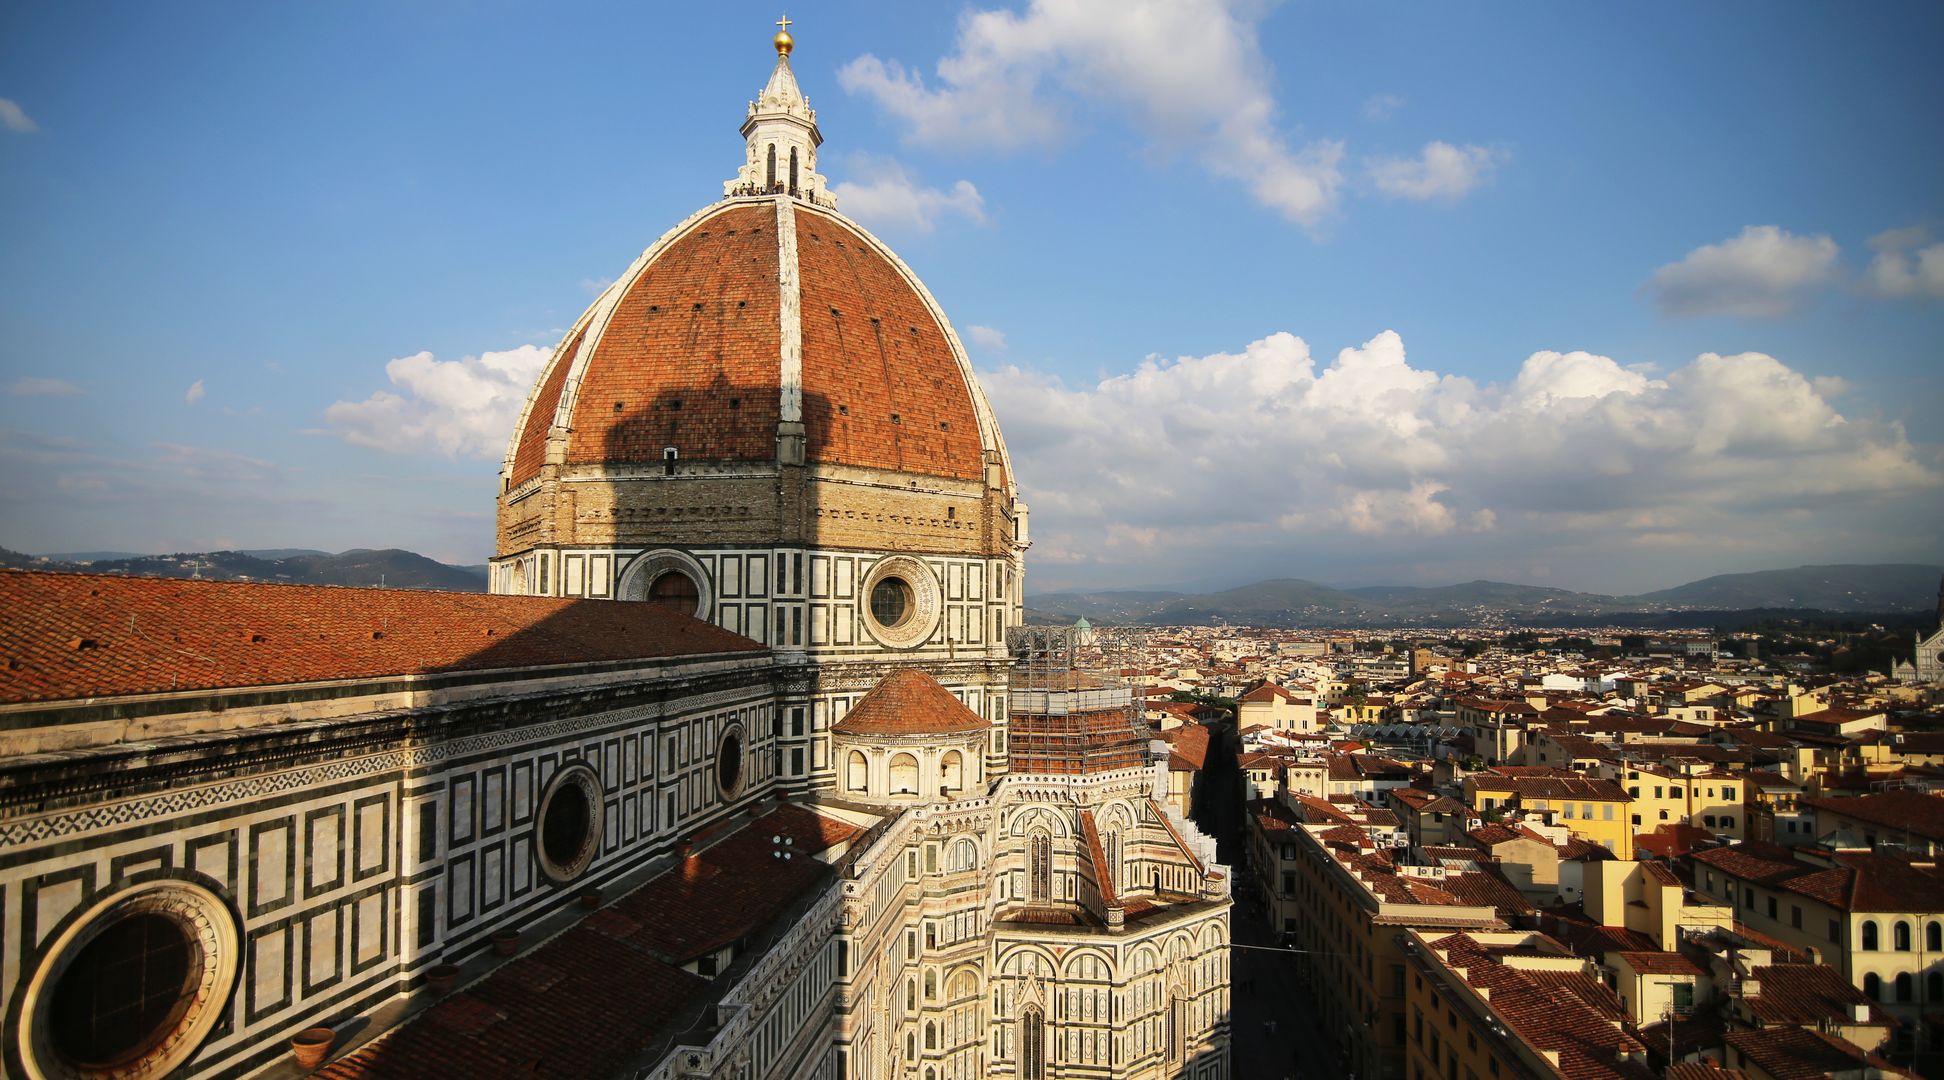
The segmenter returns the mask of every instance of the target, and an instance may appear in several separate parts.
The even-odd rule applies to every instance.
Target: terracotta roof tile
[[[1838,1037],[1799,1027],[1775,1027],[1755,1030],[1730,1031],[1725,1037],[1727,1044],[1774,1080],[1813,1080],[1837,1073],[1861,1072],[1873,1066],[1890,1076],[1915,1076]]]
[[[800,206],[795,208],[801,285],[803,390],[808,459],[971,480],[983,477],[982,443],[970,392],[940,323],[898,269],[860,235],[835,216]]]
[[[774,205],[727,204],[663,250],[629,287],[596,340],[574,401],[565,458],[568,463],[659,463],[665,446],[676,446],[683,460],[774,460],[780,405],[780,307],[778,243]],[[522,441],[553,418],[529,415]]]
[[[402,1025],[316,1072],[326,1080],[430,1080],[452,1076],[572,1078],[617,1075],[710,983],[678,966],[768,926],[800,897],[828,877],[830,868],[810,856],[858,835],[861,829],[787,804],[771,811],[604,909]],[[792,838],[795,857],[786,861],[772,857],[774,835]]]
[[[915,668],[901,668],[883,679],[859,700],[831,730],[839,733],[865,735],[953,734],[983,730],[989,726],[983,718],[969,709],[929,674]]]
[[[1908,789],[1895,789],[1875,794],[1847,797],[1801,798],[1799,805],[1851,818],[1900,832],[1907,832],[1933,841],[1944,840],[1944,798]]]
[[[723,653],[759,653],[763,645],[656,604],[407,590],[89,575],[0,570],[0,703],[40,702],[131,695]]]
[[[1821,964],[1796,963],[1771,965],[1754,968],[1749,975],[1759,983],[1759,992],[1745,995],[1743,1002],[1760,1023],[1813,1026],[1828,1019],[1853,1026],[1853,1006],[1869,1005],[1870,1023],[1886,1025],[1893,1023],[1889,1016],[1834,968]]]

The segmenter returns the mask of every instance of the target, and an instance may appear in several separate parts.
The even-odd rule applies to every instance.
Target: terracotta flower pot
[[[451,991],[459,974],[459,969],[457,965],[447,963],[436,965],[428,970],[426,976],[426,983],[434,992],[442,995]]]
[[[518,930],[506,929],[494,933],[491,938],[493,948],[496,954],[503,957],[511,956],[517,951],[520,935]]]
[[[584,890],[579,897],[580,903],[582,908],[590,911],[599,908],[602,898],[602,891],[596,888]]]
[[[309,1027],[291,1038],[291,1045],[294,1057],[298,1066],[308,1072],[317,1068],[328,1056],[335,1039],[335,1032],[331,1027]]]

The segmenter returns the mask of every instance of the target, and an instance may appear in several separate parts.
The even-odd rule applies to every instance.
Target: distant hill
[[[1710,614],[1760,609],[1864,613],[1927,611],[1934,605],[1942,567],[1917,565],[1853,565],[1800,568],[1716,577],[1641,596],[1615,596],[1482,580],[1441,587],[1377,586],[1338,589],[1299,579],[1276,579],[1234,589],[1199,594],[1129,591],[1046,593],[1027,597],[1035,622],[1070,622],[1083,616],[1094,622],[1157,625],[1213,625],[1223,623],[1290,628],[1315,627],[1458,626],[1524,624],[1597,626],[1602,619],[1633,625],[1681,625]]]
[[[305,549],[281,549],[149,555],[81,561],[59,560],[0,549],[0,566],[93,573],[226,580],[249,580],[306,584],[395,587],[452,591],[485,591],[487,583],[486,566],[451,566],[402,549],[355,549],[335,554]]]
[[[1139,622],[1168,601],[1181,597],[1183,593],[1163,591],[1103,591],[1099,592],[1067,592],[1042,594],[1031,597],[1028,609],[1051,620],[1070,622],[1084,617],[1092,621],[1110,624]]]
[[[1644,595],[1640,599],[1672,606],[1729,609],[1758,608],[1807,608],[1831,611],[1876,611],[1921,610],[1935,606],[1941,568],[1918,564],[1859,565],[1804,566],[1791,569],[1720,575]]]

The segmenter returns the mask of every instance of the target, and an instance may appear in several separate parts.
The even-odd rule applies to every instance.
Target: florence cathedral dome
[[[776,66],[741,126],[747,153],[720,200],[701,209],[659,238],[576,320],[532,389],[503,459],[494,591],[646,598],[671,571],[684,576],[662,590],[706,617],[712,583],[672,559],[641,555],[725,543],[836,547],[877,551],[1010,557],[1025,545],[1024,522],[1001,435],[960,341],[936,300],[889,247],[840,213],[815,160],[822,136],[791,67],[788,35],[778,35]]]

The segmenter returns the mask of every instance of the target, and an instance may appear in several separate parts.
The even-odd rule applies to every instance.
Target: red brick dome
[[[972,481],[983,479],[988,460],[1005,465],[999,434],[958,339],[930,293],[888,248],[836,211],[784,193],[730,198],[691,217],[648,249],[577,321],[547,365],[514,432],[505,462],[505,488],[512,492],[538,477],[544,466],[660,467],[670,447],[681,462],[771,463],[779,457],[779,432],[800,421],[804,462]]]

